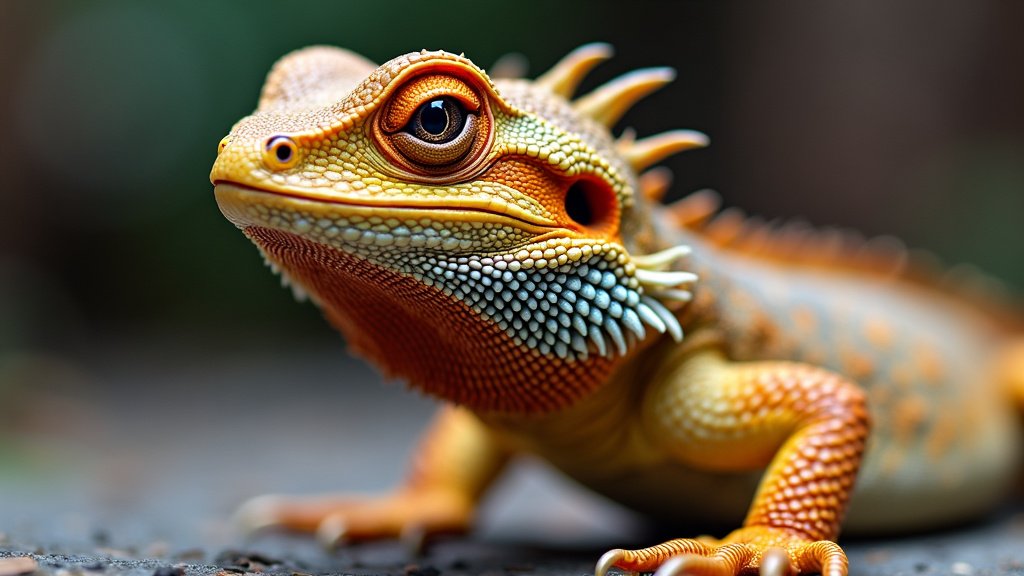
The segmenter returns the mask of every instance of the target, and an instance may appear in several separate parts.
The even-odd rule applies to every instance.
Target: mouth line
[[[229,188],[253,194],[287,198],[317,204],[372,210],[391,210],[402,213],[463,214],[493,217],[489,221],[496,222],[505,221],[517,225],[518,227],[539,232],[547,232],[564,229],[554,222],[531,220],[522,216],[476,206],[454,206],[450,204],[400,204],[384,202],[356,202],[349,199],[342,199],[315,197],[287,190],[270,190],[256,187],[229,180],[217,180],[213,182],[215,190]]]

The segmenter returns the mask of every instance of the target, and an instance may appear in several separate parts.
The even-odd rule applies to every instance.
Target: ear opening
[[[564,208],[567,216],[578,225],[589,230],[605,230],[614,225],[617,209],[617,201],[613,190],[605,182],[583,178],[577,180],[570,185],[566,191],[564,202]]]

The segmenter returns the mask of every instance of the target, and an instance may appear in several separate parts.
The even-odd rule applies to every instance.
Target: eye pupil
[[[286,162],[290,160],[292,156],[292,152],[291,147],[284,143],[279,143],[275,150],[275,155],[278,160],[282,162]]]
[[[442,134],[447,130],[449,123],[449,117],[444,100],[438,99],[430,102],[423,108],[420,114],[420,124],[425,131],[432,135],[438,136]]]

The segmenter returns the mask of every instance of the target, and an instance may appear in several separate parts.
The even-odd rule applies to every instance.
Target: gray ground
[[[180,565],[189,575],[254,572],[318,574],[577,575],[592,573],[594,560],[605,548],[650,543],[657,537],[633,514],[581,491],[538,463],[525,461],[504,478],[486,502],[479,529],[472,537],[440,540],[422,557],[395,543],[368,544],[327,553],[308,539],[266,534],[249,539],[235,532],[229,520],[232,510],[246,498],[266,492],[312,493],[335,490],[372,491],[388,486],[401,476],[412,441],[433,410],[432,403],[395,385],[381,385],[377,375],[333,346],[284,355],[274,352],[288,342],[265,342],[249,348],[212,342],[183,351],[177,344],[138,340],[145,343],[104,344],[77,359],[11,353],[0,361],[0,576],[6,576],[3,556],[33,554],[40,573],[67,576],[174,574],[164,569]],[[1024,575],[1024,505],[1011,497],[1005,509],[978,523],[955,530],[910,538],[844,542],[851,557],[853,574],[891,575],[972,574]]]

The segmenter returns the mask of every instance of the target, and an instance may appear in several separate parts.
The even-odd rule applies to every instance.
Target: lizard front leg
[[[634,571],[650,571],[660,568],[659,574],[729,575],[759,571],[772,574],[820,572],[826,576],[846,576],[847,558],[835,541],[858,472],[869,428],[864,392],[853,383],[829,371],[804,364],[777,362],[733,363],[716,351],[705,351],[692,356],[662,372],[646,402],[645,415],[653,436],[676,458],[696,468],[717,471],[738,471],[767,468],[743,526],[722,539],[680,539],[642,550],[612,550],[599,561],[596,575],[603,576],[612,565]]]
[[[330,546],[344,541],[400,537],[418,539],[435,534],[464,532],[470,527],[478,500],[507,462],[509,454],[498,445],[476,417],[463,409],[447,407],[442,409],[429,429],[413,459],[411,472],[402,486],[392,492],[377,496],[329,495],[302,497],[267,495],[254,498],[243,505],[237,515],[242,526],[249,531],[270,527],[303,532],[315,532],[320,540]]]

